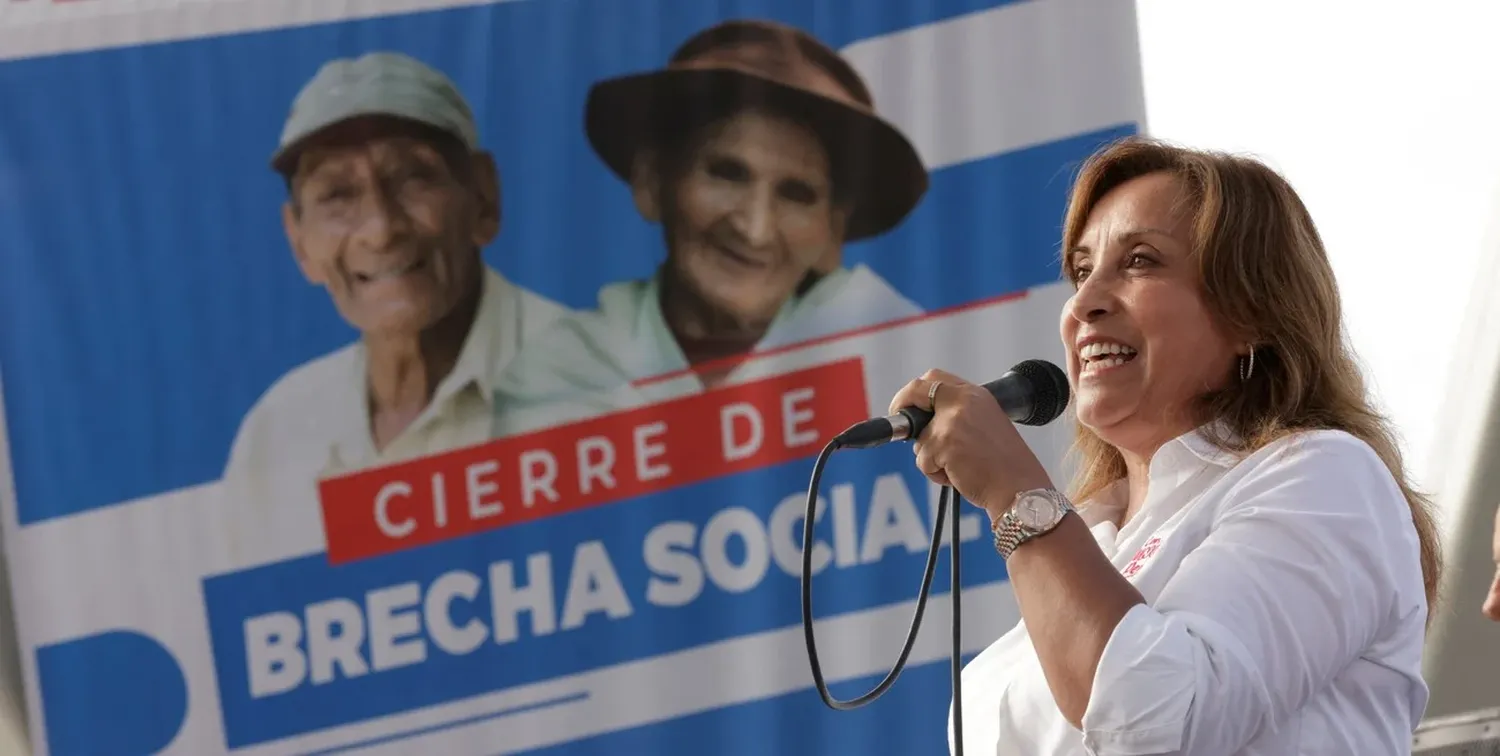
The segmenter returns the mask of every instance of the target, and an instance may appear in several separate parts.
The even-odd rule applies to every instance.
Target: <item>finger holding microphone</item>
[[[940,485],[951,486],[964,498],[987,511],[992,521],[1009,509],[1018,492],[1052,486],[1049,474],[1022,437],[991,391],[945,371],[933,369],[908,383],[892,398],[889,411],[894,414],[909,406],[932,412],[932,417],[913,444],[917,467],[928,479]]]

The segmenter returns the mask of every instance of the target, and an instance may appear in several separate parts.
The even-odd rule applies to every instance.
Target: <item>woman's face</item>
[[[833,203],[829,158],[814,132],[793,122],[757,111],[746,111],[715,127],[692,155],[686,170],[667,191],[665,219],[669,241],[668,260],[678,279],[703,301],[738,323],[768,323],[813,268],[839,250],[842,240],[841,214]]]
[[[1236,368],[1237,345],[1214,324],[1202,296],[1197,262],[1192,254],[1188,215],[1182,208],[1179,182],[1168,173],[1153,173],[1130,180],[1105,195],[1093,209],[1066,262],[1077,288],[1061,316],[1061,332],[1080,422],[1105,441],[1121,449],[1149,455],[1157,446],[1194,427],[1193,406],[1199,397],[1225,385]]]

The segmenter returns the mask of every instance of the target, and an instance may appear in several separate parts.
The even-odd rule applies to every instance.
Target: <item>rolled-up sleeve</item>
[[[1292,441],[1255,465],[1218,505],[1211,532],[1183,561],[1155,601],[1132,608],[1113,631],[1099,662],[1082,724],[1085,746],[1096,756],[1170,754],[1220,756],[1237,752],[1260,733],[1276,727],[1318,694],[1344,668],[1363,653],[1392,612],[1422,611],[1420,559],[1408,506],[1390,474],[1369,447],[1347,435],[1322,433]]]

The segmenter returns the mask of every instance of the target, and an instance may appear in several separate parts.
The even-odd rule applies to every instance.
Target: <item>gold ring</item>
[[[930,410],[935,412],[936,408],[935,401],[936,394],[942,383],[941,381],[934,381],[930,386],[928,393],[929,405]]]

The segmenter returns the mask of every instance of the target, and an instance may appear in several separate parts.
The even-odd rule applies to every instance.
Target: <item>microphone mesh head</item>
[[[1033,392],[1032,413],[1018,422],[1023,425],[1040,426],[1048,424],[1061,415],[1069,402],[1070,392],[1067,376],[1061,368],[1045,360],[1031,359],[1018,364],[1012,369],[1030,382]]]

